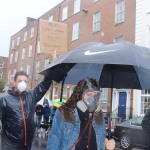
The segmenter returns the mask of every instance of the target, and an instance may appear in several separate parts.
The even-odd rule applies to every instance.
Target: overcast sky
[[[35,18],[35,19],[39,17],[58,4],[64,0],[0,0],[0,56],[4,56],[8,57],[9,46],[10,42],[10,37],[16,33],[26,25],[26,18],[28,17]]]

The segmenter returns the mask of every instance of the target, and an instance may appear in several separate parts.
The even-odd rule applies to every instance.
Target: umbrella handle
[[[62,102],[63,89],[66,76],[65,75],[62,81],[61,92],[60,98],[60,102]]]
[[[111,126],[111,115],[109,111],[108,113],[108,127],[109,125],[108,134],[108,139],[109,141],[112,137]]]
[[[112,135],[111,131],[108,131],[108,140],[112,139]]]

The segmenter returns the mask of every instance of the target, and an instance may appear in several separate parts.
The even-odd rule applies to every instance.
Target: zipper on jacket
[[[21,105],[22,113],[23,120],[24,126],[24,145],[26,145],[26,119],[24,113],[24,107],[21,95],[19,95]]]

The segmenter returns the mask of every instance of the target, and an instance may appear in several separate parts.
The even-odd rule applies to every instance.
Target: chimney
[[[36,20],[36,19],[28,17],[27,16],[26,25],[26,26],[30,24],[35,20]]]

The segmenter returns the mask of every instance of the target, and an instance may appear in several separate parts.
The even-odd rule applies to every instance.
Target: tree
[[[5,82],[2,80],[0,80],[0,93],[5,92],[3,90],[5,86]]]

